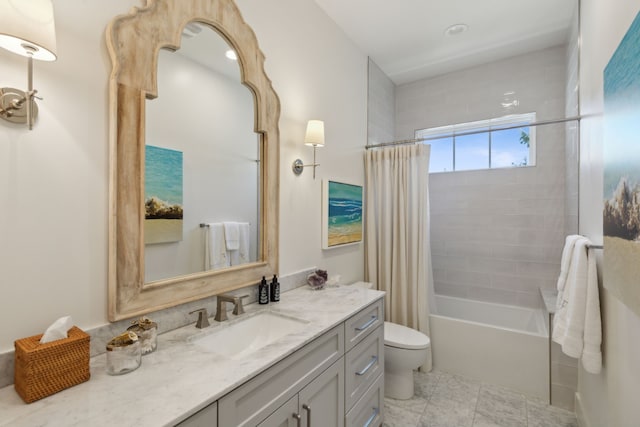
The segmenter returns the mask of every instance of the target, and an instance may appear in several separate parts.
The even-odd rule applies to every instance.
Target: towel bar
[[[603,245],[597,245],[591,244],[586,246],[588,247],[586,248],[591,249],[603,249]]]

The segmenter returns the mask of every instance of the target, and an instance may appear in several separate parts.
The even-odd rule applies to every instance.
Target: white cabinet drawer
[[[351,350],[345,355],[346,375],[346,406],[347,410],[353,406],[375,380],[384,370],[384,346],[383,327],[379,326]]]
[[[365,308],[350,318],[345,323],[345,329],[346,351],[348,351],[352,348],[366,336],[374,330],[384,322],[383,300],[381,299]]]
[[[344,355],[344,331],[342,323],[270,368],[221,398],[218,402],[219,408],[218,419],[220,427],[255,426],[299,391],[305,385],[336,361]]]
[[[384,404],[384,375],[380,375],[362,397],[346,415],[345,424],[346,427],[378,427],[382,424]]]

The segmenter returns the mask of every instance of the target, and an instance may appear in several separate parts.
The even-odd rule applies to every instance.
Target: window
[[[415,132],[416,139],[425,139],[431,145],[430,172],[441,172],[484,169],[530,166],[535,165],[535,127],[529,125],[535,122],[535,112],[492,119],[419,130]]]

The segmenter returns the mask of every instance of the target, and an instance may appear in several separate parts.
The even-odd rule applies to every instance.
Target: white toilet
[[[411,399],[414,394],[414,386],[413,371],[427,362],[427,366],[431,366],[430,338],[424,334],[408,327],[385,321],[384,326],[385,388],[384,393],[386,397],[397,399]]]
[[[424,364],[431,366],[431,360],[430,337],[418,331],[405,326],[389,322],[384,322],[384,329],[385,389],[384,393],[386,397],[403,400],[413,398],[414,391],[413,371]],[[352,285],[372,289],[374,284],[367,282],[357,282]]]

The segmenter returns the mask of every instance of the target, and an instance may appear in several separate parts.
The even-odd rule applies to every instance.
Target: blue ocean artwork
[[[603,244],[604,248],[603,263],[603,285],[619,300],[640,316],[640,286],[638,280],[640,275],[640,196],[640,107],[640,13],[635,18],[604,70],[603,170]]]
[[[183,153],[178,151],[149,145],[145,146],[145,213],[144,236],[145,244],[168,243],[182,240],[183,206]]]
[[[169,204],[173,204],[182,205],[183,197],[183,153],[179,151],[148,145],[146,145],[145,152],[145,199],[155,197]]]
[[[640,197],[640,145],[637,140],[640,133],[640,62],[640,14],[638,14],[604,70],[604,184],[604,234],[634,241],[640,241],[640,206],[638,205]]]
[[[362,241],[362,188],[361,186],[329,181],[328,186],[328,247],[351,243]]]

